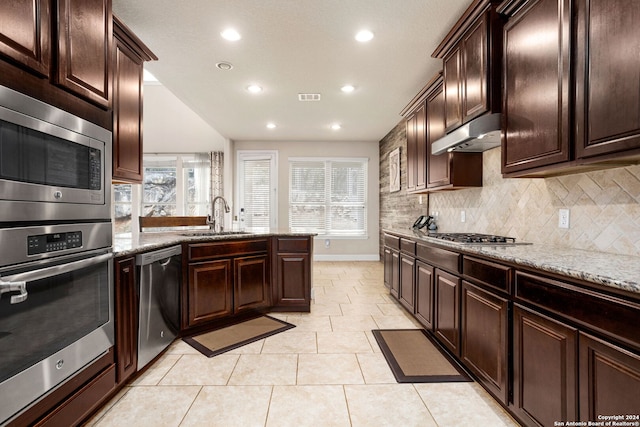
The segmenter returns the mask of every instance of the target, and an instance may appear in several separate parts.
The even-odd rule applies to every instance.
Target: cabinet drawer
[[[97,377],[87,384],[50,414],[35,425],[39,427],[52,427],[64,425],[75,425],[99,405],[97,404],[114,389],[116,384],[116,373],[115,364],[113,364]]]
[[[310,239],[306,237],[302,237],[300,238],[277,238],[277,252],[300,252],[304,253],[309,252],[310,243]]]
[[[512,287],[512,268],[491,262],[467,256],[463,256],[462,267],[463,274],[479,284],[485,285],[491,288],[511,293]]]
[[[211,242],[188,245],[188,255],[190,261],[196,261],[220,257],[228,257],[238,255],[242,255],[265,252],[268,250],[268,241],[262,240],[226,241],[211,243]]]
[[[442,249],[418,243],[416,251],[418,258],[427,263],[453,272],[460,273],[460,261],[461,255],[457,253]]]
[[[517,271],[515,277],[515,295],[517,299],[537,306],[558,315],[569,319],[592,330],[597,331],[621,342],[634,347],[640,349],[640,328],[635,327],[640,323],[640,304],[560,281],[540,277]]]
[[[393,249],[400,250],[400,238],[392,235],[385,234],[384,237],[384,245]]]
[[[401,238],[400,241],[400,248],[402,252],[415,256],[416,252],[416,243],[412,241],[407,239]]]

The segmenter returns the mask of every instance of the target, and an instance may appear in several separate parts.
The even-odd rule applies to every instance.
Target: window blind
[[[289,226],[291,231],[302,232],[313,232],[323,235],[346,236],[358,236],[366,234],[366,206],[367,159],[290,159],[290,175]]]
[[[245,227],[263,227],[268,228],[270,225],[270,197],[271,193],[270,178],[271,173],[270,169],[271,159],[266,159],[254,160],[246,159],[244,162],[244,190],[241,196],[242,200],[241,207],[245,208]]]

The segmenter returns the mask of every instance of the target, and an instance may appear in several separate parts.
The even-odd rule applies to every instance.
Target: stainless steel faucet
[[[216,220],[215,215],[215,205],[218,200],[221,199],[224,205],[224,209],[225,213],[229,213],[230,209],[226,200],[221,196],[216,196],[213,200],[211,204],[211,213],[207,217],[207,223],[211,229],[215,232],[220,232],[224,231],[224,216],[220,219],[219,224]]]

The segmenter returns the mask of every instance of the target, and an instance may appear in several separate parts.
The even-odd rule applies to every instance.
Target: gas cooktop
[[[515,238],[503,236],[472,233],[428,233],[427,236],[433,238],[461,244],[492,245],[503,245],[528,244],[521,242],[516,242]]]

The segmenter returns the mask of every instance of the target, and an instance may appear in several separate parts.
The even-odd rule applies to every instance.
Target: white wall
[[[163,85],[153,84],[144,84],[143,125],[144,153],[188,153],[218,151],[223,151],[227,140],[189,108]]]
[[[314,255],[316,259],[334,260],[379,260],[378,244],[379,224],[379,147],[377,142],[248,142],[227,140],[163,86],[156,84],[144,84],[143,136],[145,153],[187,153],[221,151],[225,152],[224,193],[225,197],[233,206],[233,191],[236,179],[235,168],[236,154],[238,150],[278,150],[278,223],[280,228],[288,229],[288,191],[289,181],[288,157],[365,157],[370,159],[368,167],[369,177],[367,198],[369,207],[367,219],[368,229],[366,239],[331,239],[329,248],[325,248],[325,239],[317,238],[314,247]],[[231,224],[231,214],[225,216],[225,224]]]
[[[379,260],[378,239],[379,217],[379,147],[377,142],[278,142],[268,141],[264,142],[234,141],[234,158],[238,150],[278,150],[278,226],[285,230],[288,226],[289,174],[288,157],[364,157],[369,159],[368,168],[369,179],[367,185],[367,199],[368,203],[367,224],[367,239],[331,239],[329,248],[325,248],[325,239],[320,237],[315,238],[314,255],[315,260]],[[234,173],[234,185],[237,178]]]

